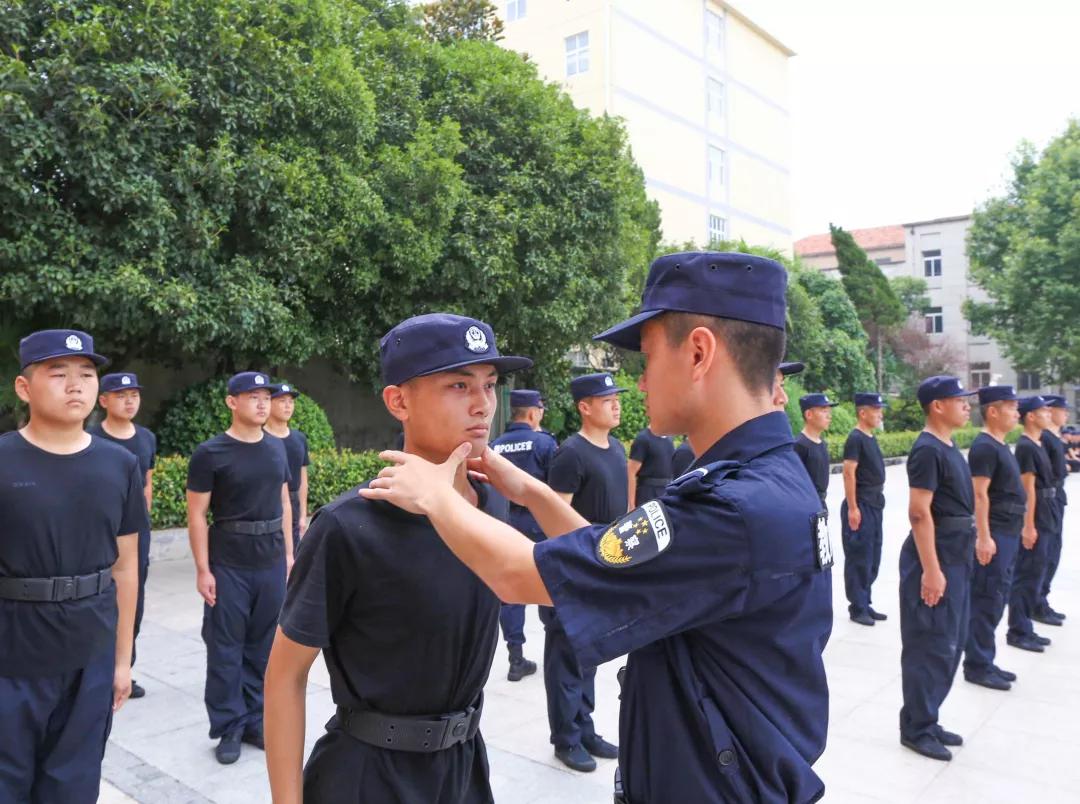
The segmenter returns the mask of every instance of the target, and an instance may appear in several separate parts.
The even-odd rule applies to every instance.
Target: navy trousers
[[[1037,613],[1045,613],[1049,607],[1048,599],[1053,579],[1059,566],[1063,543],[1063,522],[1065,506],[1063,495],[1060,489],[1058,495],[1054,500],[1057,512],[1057,524],[1051,533],[1047,548],[1046,569],[1037,606]]]
[[[939,733],[938,716],[940,707],[950,691],[966,641],[970,602],[971,568],[969,564],[944,564],[940,567],[946,578],[946,592],[937,606],[927,606],[921,599],[922,568],[913,539],[910,534],[901,551],[900,562],[900,626],[902,645],[901,661],[903,704],[900,714],[900,731],[903,738],[915,740],[927,735],[935,736]]]
[[[583,738],[590,738],[596,734],[591,714],[595,707],[595,667],[584,668],[579,665],[568,638],[553,608],[541,606],[539,610],[541,620],[545,626],[544,674],[551,741],[557,748],[565,748],[581,743]]]
[[[871,606],[871,588],[879,573],[883,538],[883,509],[860,501],[858,506],[862,516],[859,531],[851,531],[848,521],[848,507],[846,500],[842,502],[840,513],[842,542],[845,557],[844,576],[846,596],[849,602],[849,612],[852,616],[868,612]]]
[[[207,648],[207,672],[204,698],[210,721],[210,738],[217,738],[239,730],[257,727],[262,721],[264,675],[285,592],[285,566],[283,561],[270,568],[243,568],[211,563],[211,570],[216,580],[217,594],[215,607],[204,604],[202,636]]]
[[[1051,536],[1056,526],[1056,522],[1051,516],[1045,519],[1037,518],[1036,526],[1039,536],[1033,549],[1029,550],[1021,544],[1019,550],[1010,598],[1008,635],[1015,637],[1031,635],[1034,631],[1031,619],[1037,613],[1040,595],[1045,579]]]
[[[144,612],[145,596],[145,586],[148,578],[150,541],[151,537],[149,530],[145,533],[140,533],[138,537],[138,586],[137,605],[135,615],[132,649],[132,667],[136,660],[136,643],[140,630]]]
[[[964,658],[964,673],[969,676],[983,675],[993,667],[996,654],[995,631],[1000,622],[1009,599],[1020,545],[1019,533],[992,532],[997,550],[990,563],[985,566],[975,562],[972,573],[969,629]]]
[[[525,606],[520,604],[502,604],[500,612],[500,625],[505,642],[511,647],[521,647],[526,641],[524,632],[525,616]]]
[[[115,665],[115,651],[107,648],[82,669],[50,676],[36,677],[0,677],[0,801],[33,804],[94,804],[98,798],[102,760],[112,721],[112,693]]]

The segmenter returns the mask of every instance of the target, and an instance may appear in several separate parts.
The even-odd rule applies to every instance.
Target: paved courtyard
[[[1066,518],[1065,553],[1053,596],[1054,607],[1072,616],[1065,628],[1041,628],[1055,643],[1041,656],[1000,645],[998,663],[1021,677],[1008,693],[990,691],[958,680],[942,712],[942,724],[967,739],[950,764],[924,759],[899,746],[897,725],[900,694],[897,570],[898,551],[906,533],[906,477],[903,465],[887,469],[886,545],[874,604],[891,618],[870,629],[851,623],[846,616],[838,528],[834,534],[838,565],[834,572],[835,627],[826,655],[831,694],[831,721],[828,748],[816,767],[827,783],[826,802],[1039,802],[1043,804],[1080,801],[1080,585],[1080,481],[1073,477],[1067,487],[1075,501]],[[202,608],[190,561],[159,561],[151,569],[136,677],[147,690],[147,698],[131,702],[117,715],[105,760],[102,802],[253,804],[270,800],[263,754],[247,746],[239,763],[224,768],[215,762],[202,700],[205,654],[199,634]],[[512,804],[609,803],[615,761],[601,761],[597,773],[573,774],[554,760],[548,740],[543,683],[539,674],[514,684],[506,681],[506,654],[499,648],[488,685],[482,731],[488,744],[495,800]],[[333,709],[325,666],[318,661],[308,689],[307,749],[319,736]],[[617,739],[618,691],[615,677],[618,661],[598,669],[596,722],[602,735]],[[543,632],[533,607],[529,610],[526,654],[536,660],[542,657]],[[835,523],[842,494],[840,477],[833,475],[829,505]]]

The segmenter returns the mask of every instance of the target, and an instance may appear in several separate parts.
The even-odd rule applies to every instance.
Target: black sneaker
[[[872,607],[868,609],[868,611],[871,618],[876,621],[885,621],[888,619],[888,615],[875,611]]]
[[[597,767],[597,763],[581,744],[562,748],[556,747],[554,751],[555,756],[566,766],[576,771],[583,772],[590,772],[595,771]]]
[[[133,699],[138,699],[144,697],[146,694],[146,690],[133,680],[131,689],[130,698]]]
[[[1034,641],[1040,645],[1044,646],[1048,646],[1052,644],[1052,640],[1048,637],[1044,637],[1033,632],[1031,635],[1031,637]]]
[[[582,745],[588,753],[597,758],[612,759],[617,759],[619,754],[618,747],[608,742],[598,735],[582,738]]]
[[[991,670],[981,673],[970,674],[965,673],[964,677],[967,682],[994,690],[1007,691],[1011,688],[1011,683]]]
[[[1013,672],[1004,670],[995,665],[992,665],[992,671],[1003,679],[1011,683],[1017,681],[1017,675]]]
[[[225,765],[235,763],[239,758],[241,754],[241,746],[242,732],[236,731],[223,736],[215,750],[215,757],[219,763]]]
[[[1038,642],[1030,635],[1024,635],[1020,636],[1006,635],[1006,641],[1009,646],[1032,652],[1041,653],[1045,651],[1043,645]]]
[[[246,743],[261,750],[265,750],[263,726],[261,722],[259,724],[246,727],[243,732],[242,738],[242,742]]]
[[[537,664],[522,657],[511,657],[507,678],[512,682],[517,682],[525,677],[536,673],[537,669]]]
[[[1045,608],[1046,613],[1055,618],[1063,621],[1067,618],[1065,614],[1058,612],[1048,605]]]
[[[952,759],[952,753],[936,737],[925,735],[915,740],[910,740],[901,736],[900,741],[902,745],[923,756],[933,759],[943,761],[948,761]]]
[[[854,622],[866,626],[875,626],[875,621],[869,612],[858,612],[860,613],[850,615],[850,619]]]
[[[1048,611],[1042,611],[1032,615],[1031,619],[1042,624],[1050,626],[1058,627],[1062,626],[1064,621],[1059,617],[1055,616]]]
[[[939,726],[936,735],[938,739],[944,746],[951,747],[958,747],[963,745],[963,738],[959,735],[945,730]]]

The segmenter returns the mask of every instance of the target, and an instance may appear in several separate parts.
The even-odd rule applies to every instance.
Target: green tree
[[[486,0],[439,0],[425,4],[422,8],[423,26],[430,37],[436,41],[445,44],[455,40],[470,39],[497,41],[502,38],[503,24],[494,5]]]
[[[893,329],[903,323],[907,316],[907,310],[880,269],[857,244],[852,235],[838,226],[830,224],[830,231],[844,287],[857,312],[861,323],[871,341],[871,347],[876,357],[876,371],[877,391],[882,391],[884,383],[884,347],[887,334]]]
[[[1064,131],[1039,154],[1029,143],[1022,146],[1014,159],[1012,180],[1004,196],[990,199],[975,212],[967,243],[971,277],[990,297],[984,302],[969,301],[964,307],[974,332],[996,338],[1014,364],[1026,370],[1038,372],[1050,382],[1063,384],[1080,380],[1080,329],[1076,325],[1076,315],[1080,308],[1080,120],[1071,120]]]
[[[892,288],[893,292],[907,311],[909,316],[915,315],[922,316],[932,304],[928,294],[928,285],[924,278],[906,276],[899,276],[889,279],[889,283]]]

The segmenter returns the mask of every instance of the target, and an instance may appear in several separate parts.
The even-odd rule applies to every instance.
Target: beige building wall
[[[707,242],[719,223],[728,237],[790,251],[790,116],[788,112],[788,60],[793,53],[726,3],[705,0],[525,0],[523,17],[519,0],[502,1],[499,6],[505,23],[504,46],[528,54],[544,77],[561,85],[580,107],[624,119],[634,155],[644,172],[650,196],[661,205],[664,238],[671,241]],[[588,32],[589,65],[585,73],[567,74],[567,38]]]

